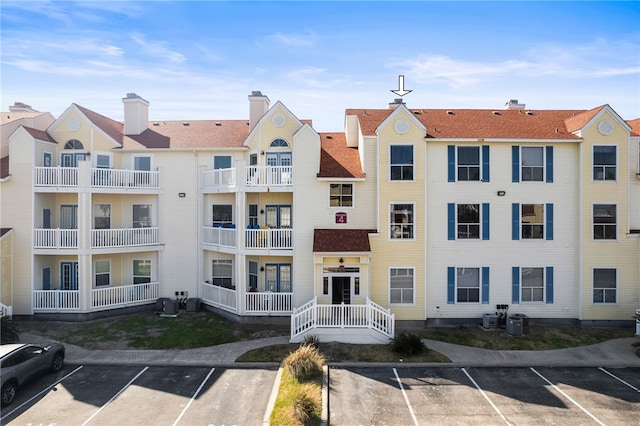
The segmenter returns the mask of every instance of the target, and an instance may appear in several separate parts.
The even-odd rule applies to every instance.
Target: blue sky
[[[279,99],[300,118],[312,118],[317,131],[342,131],[345,108],[385,108],[396,96],[389,91],[398,88],[398,75],[405,75],[405,88],[413,90],[403,98],[409,108],[501,108],[508,99],[517,99],[532,109],[588,109],[608,103],[625,119],[640,118],[640,2],[446,2],[424,1],[401,2],[327,1],[323,2],[119,1],[1,1],[1,110],[18,101],[58,116],[73,102],[120,121],[123,113],[121,98],[133,91],[150,102],[150,120],[243,119],[248,117],[247,94],[260,89],[273,103]]]

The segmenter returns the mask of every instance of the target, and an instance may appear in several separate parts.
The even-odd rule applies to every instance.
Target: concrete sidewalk
[[[598,367],[602,366],[615,367],[640,367],[640,359],[635,354],[635,348],[631,345],[640,340],[634,337],[611,340],[593,345],[565,349],[533,351],[515,350],[490,350],[470,347],[430,340],[423,340],[428,348],[441,353],[450,359],[452,363],[437,363],[431,364],[444,367],[453,366],[493,366],[497,367],[534,366]],[[66,362],[72,364],[120,364],[143,365],[185,365],[250,367],[250,363],[233,364],[239,356],[253,349],[279,344],[288,344],[290,339],[286,336],[237,342],[202,348],[179,350],[89,350],[65,343],[66,351]],[[24,334],[20,337],[22,342],[39,342],[47,339],[34,335]],[[350,365],[367,365],[367,363],[348,363]],[[347,363],[336,363],[343,366]]]

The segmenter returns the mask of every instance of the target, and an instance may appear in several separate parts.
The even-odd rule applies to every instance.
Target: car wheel
[[[2,387],[0,396],[2,401],[0,401],[2,406],[6,406],[10,404],[14,400],[17,390],[17,385],[13,382],[9,382]]]
[[[51,364],[51,369],[53,372],[57,372],[63,367],[64,361],[64,354],[63,354],[59,352],[55,354]]]

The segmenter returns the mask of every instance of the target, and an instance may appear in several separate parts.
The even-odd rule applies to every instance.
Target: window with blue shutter
[[[546,221],[545,225],[546,231],[546,240],[553,240],[554,238],[553,219],[553,204],[549,203],[545,205],[546,215]]]
[[[554,301],[554,268],[549,265],[546,269],[546,303],[551,305]]]
[[[484,304],[488,304],[489,302],[489,267],[482,267],[482,303]]]
[[[447,267],[447,304],[455,304],[455,267]]]
[[[482,206],[482,239],[485,240],[489,240],[490,238],[490,212],[489,203],[483,203]]]
[[[520,240],[520,207],[519,203],[513,203],[512,206],[512,240]]]
[[[490,161],[489,147],[488,145],[484,145],[483,147],[482,145],[482,181],[485,182],[490,182],[490,165],[489,167]]]
[[[520,155],[519,146],[512,146],[512,182],[519,182],[520,180]]]
[[[520,267],[512,267],[512,304],[519,304],[520,298]]]
[[[546,180],[547,183],[553,183],[554,176],[553,175],[553,147],[551,146],[547,146],[549,147],[546,147]]]
[[[456,228],[455,221],[456,223],[455,205],[454,203],[448,203],[448,240],[455,240],[456,232]]]
[[[453,145],[449,145],[447,149],[448,151],[448,182],[454,182],[456,181],[455,176],[456,178],[455,155],[455,146]]]

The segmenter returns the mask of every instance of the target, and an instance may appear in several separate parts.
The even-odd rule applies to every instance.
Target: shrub
[[[306,345],[314,347],[318,349],[319,347],[320,341],[318,336],[316,335],[306,335],[304,339],[303,345]]]
[[[310,345],[302,345],[294,352],[289,354],[284,361],[284,365],[292,376],[301,381],[311,378],[322,371],[322,367],[325,362],[324,356],[320,353],[318,349]]]
[[[300,422],[305,425],[313,423],[313,420],[318,417],[319,405],[319,403],[314,395],[314,390],[312,385],[308,384],[304,384],[299,388],[295,397],[293,409],[295,415]]]
[[[17,326],[10,317],[1,317],[1,333],[0,340],[2,344],[18,343],[20,338],[20,332]]]
[[[418,355],[422,353],[426,348],[426,347],[419,336],[415,334],[404,331],[391,340],[391,348],[393,352],[406,356]]]

